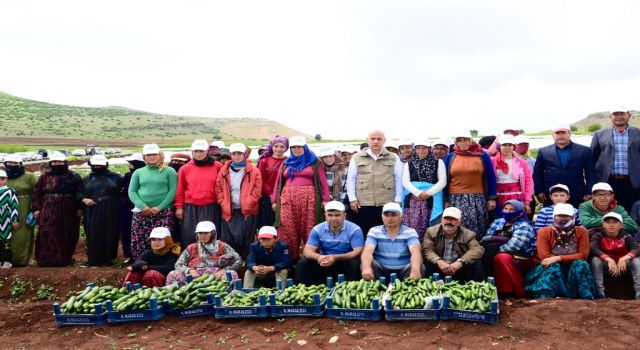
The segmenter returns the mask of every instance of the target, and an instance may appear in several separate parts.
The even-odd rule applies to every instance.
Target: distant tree
[[[477,137],[478,135],[478,130],[470,130],[471,136],[473,137]]]
[[[571,132],[577,132],[578,130],[577,126],[573,125],[571,125],[570,128]]]
[[[518,130],[519,134],[525,134],[525,130],[524,129],[520,129]]]
[[[602,128],[601,124],[596,123],[594,124],[590,124],[588,127],[588,132],[594,132],[600,130]]]
[[[316,134],[315,137],[315,141],[321,141],[322,139],[322,138],[321,134]]]

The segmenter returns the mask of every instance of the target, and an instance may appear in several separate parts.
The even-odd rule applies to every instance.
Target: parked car
[[[42,159],[48,159],[48,153],[49,153],[46,149],[42,148],[38,150],[37,153],[41,155]]]
[[[76,156],[86,156],[85,150],[80,149],[76,149],[71,152],[71,155]]]

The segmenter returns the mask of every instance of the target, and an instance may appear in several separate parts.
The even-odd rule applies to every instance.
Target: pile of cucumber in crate
[[[89,284],[84,290],[72,293],[63,305],[54,304],[54,317],[57,325],[101,325],[107,323],[120,323],[158,320],[165,316],[185,318],[199,316],[208,316],[223,319],[236,318],[299,317],[327,317],[339,319],[377,321],[383,318],[390,321],[431,320],[446,320],[453,319],[494,324],[498,322],[499,308],[497,293],[492,277],[486,282],[471,282],[460,284],[447,277],[443,282],[437,273],[432,277],[417,280],[409,279],[402,281],[393,274],[389,283],[383,278],[376,281],[345,281],[341,274],[334,286],[333,278],[328,278],[325,285],[306,286],[301,284],[295,285],[289,279],[285,288],[244,289],[240,280],[233,281],[230,274],[224,280],[211,275],[204,275],[194,279],[188,277],[188,283],[182,286],[174,285],[150,288],[130,285],[121,288]]]

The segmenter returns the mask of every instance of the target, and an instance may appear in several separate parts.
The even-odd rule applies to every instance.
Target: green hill
[[[89,140],[130,141],[138,141],[151,140],[164,143],[180,143],[189,142],[196,138],[205,138],[209,140],[256,140],[269,139],[277,134],[290,136],[304,134],[279,123],[261,118],[210,118],[177,116],[145,112],[122,107],[83,107],[53,104],[25,99],[0,92],[0,138],[37,139],[72,139]]]
[[[603,111],[590,114],[586,117],[571,124],[572,127],[576,127],[578,133],[590,133],[588,129],[590,125],[599,124],[603,128],[609,127],[611,124],[608,111]],[[640,111],[631,111],[632,117],[629,123],[635,127],[640,127],[640,121],[638,117],[640,117]]]

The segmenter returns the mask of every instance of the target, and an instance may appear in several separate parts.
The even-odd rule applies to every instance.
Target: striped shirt
[[[367,236],[365,244],[376,246],[373,255],[374,260],[386,269],[395,270],[403,268],[411,262],[411,254],[408,246],[417,245],[421,245],[417,233],[414,229],[404,225],[401,225],[395,239],[391,238],[384,225],[372,227]]]
[[[320,254],[325,255],[329,255],[344,254],[353,251],[353,248],[362,247],[364,244],[364,237],[361,228],[357,225],[347,220],[345,220],[342,227],[338,233],[334,234],[326,221],[315,226],[312,230],[306,243],[315,247],[319,247]]]
[[[629,175],[628,164],[628,127],[623,132],[619,132],[614,128],[612,128],[614,144],[614,156],[612,160],[613,164],[611,174],[614,175]]]
[[[553,225],[553,206],[548,206],[550,207],[545,207],[540,210],[537,216],[534,227],[536,234],[541,228]],[[581,226],[581,224],[579,216],[579,212],[577,208],[574,208],[575,226]]]

